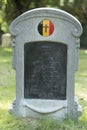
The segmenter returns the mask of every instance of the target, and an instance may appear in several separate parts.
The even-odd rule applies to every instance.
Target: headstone
[[[10,46],[11,44],[11,35],[8,33],[4,34],[2,36],[2,44],[0,44],[4,47]]]
[[[78,54],[79,42],[79,38],[82,33],[82,27],[79,21],[74,17],[68,13],[64,11],[58,9],[48,8],[39,8],[27,12],[23,14],[17,18],[11,23],[10,28],[11,35],[14,37],[13,42],[13,67],[16,71],[16,98],[13,103],[11,108],[10,111],[14,116],[20,117],[49,118],[54,118],[58,119],[61,118],[65,118],[68,116],[78,118],[81,114],[81,107],[78,103],[77,99],[75,97],[74,92],[74,88],[75,80],[74,82],[75,74],[76,69],[77,71],[78,65]]]

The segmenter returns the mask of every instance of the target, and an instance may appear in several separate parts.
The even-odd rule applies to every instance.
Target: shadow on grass
[[[85,108],[82,115],[79,119],[80,120],[73,120],[68,118],[66,119],[61,120],[45,119],[38,119],[28,118],[28,117],[26,118],[16,119],[11,115],[8,113],[8,106],[5,110],[4,107],[5,106],[1,107],[0,108],[0,130],[87,130],[87,112]]]
[[[7,108],[4,108],[5,102],[1,108],[0,106],[0,130],[87,130],[87,113],[86,109],[83,110],[83,114],[82,115],[79,119],[80,120],[73,120],[68,118],[66,119],[61,120],[45,119],[34,119],[29,117],[28,119],[28,117],[26,118],[17,119],[13,117],[13,116],[8,113],[8,110],[9,106],[8,108],[9,103],[6,107]]]

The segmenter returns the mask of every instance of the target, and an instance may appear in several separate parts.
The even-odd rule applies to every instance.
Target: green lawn
[[[79,63],[79,70],[76,74],[76,94],[79,100],[79,102],[82,106],[83,110],[83,114],[82,115],[79,119],[78,121],[73,120],[69,119],[63,120],[64,121],[52,120],[37,120],[30,118],[16,119],[11,115],[8,112],[9,107],[13,100],[15,96],[15,72],[12,68],[12,50],[10,47],[6,48],[1,48],[0,46],[0,130],[87,130],[87,50],[80,50],[79,53],[80,58]]]

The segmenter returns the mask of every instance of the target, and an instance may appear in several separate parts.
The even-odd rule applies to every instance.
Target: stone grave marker
[[[8,33],[4,34],[2,36],[2,46],[5,47],[12,45],[11,44],[11,35]]]
[[[15,116],[20,117],[49,118],[53,118],[57,119],[61,118],[65,118],[68,116],[78,118],[81,114],[81,107],[78,103],[77,99],[75,98],[75,94],[74,90],[75,86],[75,71],[77,70],[78,66],[78,50],[80,42],[79,38],[82,33],[82,27],[79,21],[74,17],[68,13],[64,11],[58,9],[48,8],[39,8],[37,9],[31,10],[24,13],[17,18],[11,23],[10,28],[11,35],[13,36],[13,67],[16,71],[16,98],[13,103],[10,109],[10,112]]]

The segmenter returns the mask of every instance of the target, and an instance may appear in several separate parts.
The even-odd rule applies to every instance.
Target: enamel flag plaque
[[[54,31],[54,25],[50,20],[46,19],[45,19],[41,21],[38,26],[38,31],[42,36],[47,37],[51,35]]]

